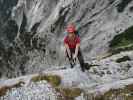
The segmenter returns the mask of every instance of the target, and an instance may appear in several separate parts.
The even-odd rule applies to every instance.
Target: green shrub
[[[118,53],[122,51],[133,50],[133,26],[131,27],[130,27],[126,30],[120,34],[115,36],[111,42],[110,40],[110,43],[109,48],[110,46],[110,50],[114,55],[114,53]]]

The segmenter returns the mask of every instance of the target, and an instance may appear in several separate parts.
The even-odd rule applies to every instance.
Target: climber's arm
[[[80,44],[79,42],[76,46],[75,50],[75,54],[74,54],[76,58],[77,56],[79,51],[80,45]]]
[[[71,55],[70,50],[68,44],[65,43],[64,45],[65,45],[66,50],[69,57],[70,59],[71,57]]]

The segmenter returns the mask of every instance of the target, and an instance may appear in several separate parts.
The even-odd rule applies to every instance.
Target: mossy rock
[[[69,88],[59,87],[55,89],[57,90],[56,91],[62,94],[62,97],[63,95],[66,99],[71,100],[75,100],[73,99],[81,95],[82,91],[80,88]]]
[[[40,75],[36,76],[31,79],[33,82],[36,82],[40,81],[45,80],[51,84],[51,85],[55,87],[60,85],[61,81],[61,77],[57,75]]]

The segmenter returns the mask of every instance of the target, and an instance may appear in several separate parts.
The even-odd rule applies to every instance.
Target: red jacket
[[[80,39],[79,36],[76,36],[74,40],[70,40],[68,36],[67,35],[64,39],[64,43],[67,44],[68,44],[69,48],[73,49],[77,47],[75,46],[80,43]]]

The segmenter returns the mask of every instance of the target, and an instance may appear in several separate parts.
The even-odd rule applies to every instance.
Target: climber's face
[[[74,38],[75,36],[75,34],[73,33],[69,33],[68,36],[70,38]]]

